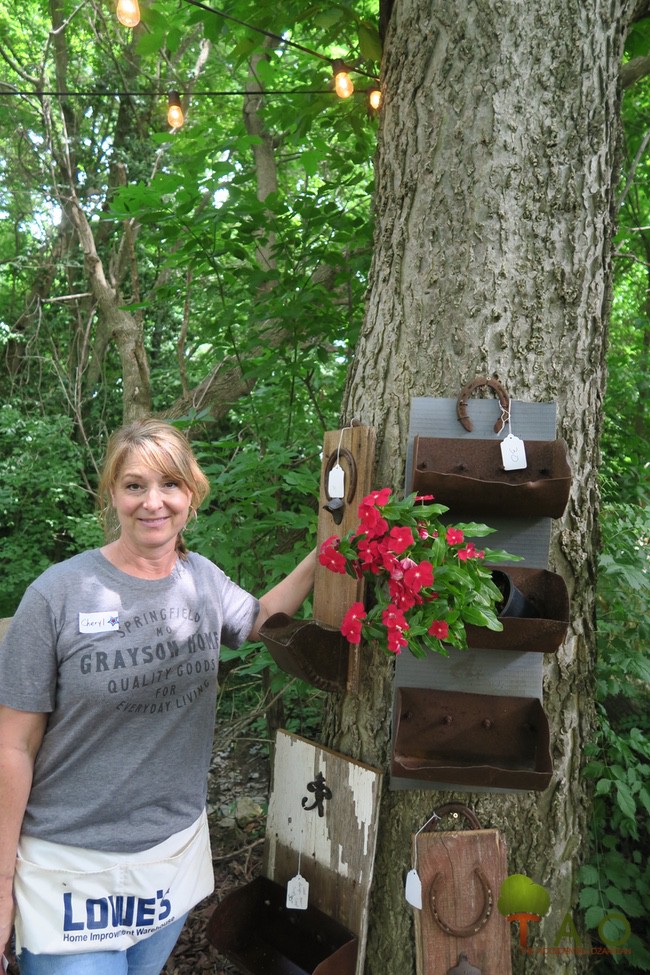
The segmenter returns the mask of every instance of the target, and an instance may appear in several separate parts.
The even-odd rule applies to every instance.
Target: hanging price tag
[[[306,910],[308,905],[309,884],[299,873],[289,880],[287,884],[286,907],[291,909]]]
[[[343,469],[337,462],[333,467],[329,473],[328,478],[328,493],[331,498],[343,498],[345,495],[345,474]]]
[[[422,890],[421,881],[416,869],[411,869],[406,876],[405,891],[405,897],[408,903],[413,907],[420,910],[422,909]]]
[[[525,469],[527,466],[527,462],[524,442],[510,433],[500,444],[501,451],[504,469],[509,470]]]

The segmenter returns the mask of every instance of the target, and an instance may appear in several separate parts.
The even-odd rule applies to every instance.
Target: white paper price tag
[[[343,468],[337,463],[329,473],[328,480],[328,493],[331,498],[343,498],[345,495],[345,474]]]
[[[408,873],[406,877],[405,888],[405,897],[408,903],[413,907],[420,910],[422,909],[422,890],[421,881],[416,870],[412,869]]]
[[[309,883],[299,874],[289,880],[287,884],[286,907],[291,909],[306,910],[308,905]]]
[[[500,444],[503,463],[505,470],[510,470],[525,469],[527,466],[527,462],[524,442],[510,433]]]

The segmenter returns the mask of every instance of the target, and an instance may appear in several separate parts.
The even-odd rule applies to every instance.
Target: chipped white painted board
[[[338,921],[359,937],[357,975],[363,972],[367,926],[368,903],[374,868],[382,777],[380,770],[362,764],[298,736],[279,730],[276,738],[273,785],[268,812],[263,873],[270,879],[284,885],[299,872],[308,881],[310,903]],[[315,793],[308,789],[309,784],[315,782],[321,772],[325,786],[331,793],[331,799],[322,799],[322,817],[317,807],[305,809],[315,802]]]

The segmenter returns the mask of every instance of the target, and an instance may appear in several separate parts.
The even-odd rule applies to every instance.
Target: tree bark
[[[509,851],[508,871],[525,873],[551,892],[551,912],[538,927],[537,945],[551,946],[566,914],[576,908],[576,876],[588,839],[588,794],[580,775],[581,755],[593,729],[594,592],[597,539],[599,441],[606,376],[605,355],[610,295],[613,188],[618,172],[619,78],[625,33],[634,3],[584,5],[576,0],[544,0],[534,5],[496,4],[490,0],[403,0],[393,6],[386,32],[382,85],[384,96],[377,167],[375,248],[364,327],[349,374],[343,412],[345,423],[355,417],[378,429],[377,486],[402,487],[411,396],[456,396],[463,385],[480,374],[499,377],[515,399],[558,402],[558,434],[568,442],[574,479],[565,518],[554,524],[550,565],[565,578],[572,602],[572,626],[564,646],[545,666],[544,705],[551,726],[554,778],[544,793],[462,795],[485,825],[501,829]],[[373,889],[366,971],[371,975],[415,971],[411,910],[403,897],[404,874],[410,863],[410,836],[440,803],[450,800],[449,792],[386,792]],[[386,768],[390,743],[391,665],[370,650],[364,655],[360,694],[332,702],[328,718],[328,743],[357,759]],[[580,972],[585,962],[578,956],[523,955],[514,947],[513,972]]]

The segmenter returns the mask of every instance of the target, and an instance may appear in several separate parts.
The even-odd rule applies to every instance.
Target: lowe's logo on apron
[[[173,921],[171,902],[160,888],[154,897],[146,897],[130,895],[112,895],[96,898],[75,898],[71,892],[63,893],[63,940],[69,942],[87,942],[99,943],[119,936],[124,928],[136,929],[137,936],[147,935]]]

